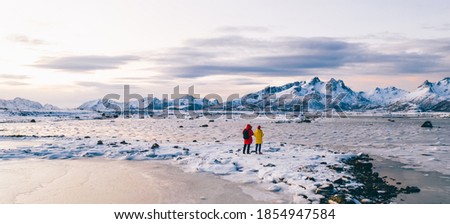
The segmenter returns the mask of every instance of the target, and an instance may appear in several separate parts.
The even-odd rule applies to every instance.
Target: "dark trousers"
[[[256,144],[255,151],[257,153],[261,154],[261,144]]]
[[[244,144],[243,150],[243,154],[246,154],[247,151],[247,154],[250,154],[250,144]]]

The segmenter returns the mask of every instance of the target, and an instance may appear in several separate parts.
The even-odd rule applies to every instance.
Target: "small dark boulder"
[[[335,189],[333,185],[331,184],[327,184],[322,186],[318,188],[317,188],[315,193],[318,194],[325,195],[323,196],[327,195],[330,195],[334,193],[335,191]]]
[[[155,143],[151,146],[151,149],[156,149],[160,147],[159,144]]]
[[[97,145],[103,145],[104,144],[103,141],[99,140],[98,139]]]
[[[344,171],[344,168],[342,166],[338,165],[327,165],[327,168],[334,170],[339,173]]]
[[[199,127],[208,127],[208,125],[206,124],[202,125]]]
[[[347,182],[342,178],[340,178],[336,180],[332,183],[339,185],[343,185]]]
[[[31,119],[30,123],[31,122],[32,123],[36,123],[36,120],[35,119]]]
[[[433,126],[431,122],[429,121],[425,121],[422,125],[421,127],[424,128],[433,128]]]
[[[418,193],[420,192],[420,189],[418,187],[414,186],[408,186],[405,188],[400,189],[400,192],[405,194]]]

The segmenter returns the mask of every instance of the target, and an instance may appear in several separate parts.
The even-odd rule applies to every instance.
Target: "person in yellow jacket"
[[[261,126],[258,126],[254,133],[256,146],[255,151],[258,154],[262,154],[261,151],[261,145],[263,142],[264,133],[263,132],[261,129]]]

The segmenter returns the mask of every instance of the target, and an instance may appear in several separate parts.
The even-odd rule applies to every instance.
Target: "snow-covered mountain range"
[[[76,109],[83,110],[103,111],[110,110],[117,110],[122,111],[124,107],[132,111],[135,110],[139,110],[140,108],[147,109],[151,109],[158,110],[166,108],[169,109],[197,110],[212,106],[219,104],[217,100],[199,99],[194,97],[190,95],[187,95],[174,100],[161,99],[155,98],[149,98],[147,97],[142,100],[130,100],[129,105],[126,105],[122,102],[114,100],[105,100],[105,102],[101,99],[89,101],[81,105]]]
[[[42,105],[41,103],[21,98],[17,97],[12,100],[6,100],[0,99],[0,110],[13,111],[22,111],[20,110],[29,111],[36,111],[49,110],[47,111],[54,110],[59,110],[59,108],[55,106],[48,104]]]
[[[325,109],[328,95],[331,103],[329,107],[335,108],[334,104],[338,105],[343,110],[358,110],[385,109],[389,111],[443,111],[450,112],[450,90],[449,77],[443,79],[435,83],[426,81],[415,90],[410,92],[394,87],[380,88],[378,87],[371,91],[365,92],[355,92],[350,88],[341,80],[332,79],[325,82],[316,77],[309,81],[303,81],[291,83],[281,86],[269,87],[257,92],[248,94],[240,99],[241,103],[233,102],[233,104],[242,107],[250,106],[278,108],[288,109],[300,105],[304,108],[308,105],[308,109],[316,110]]]
[[[180,109],[189,110],[206,108],[244,110],[254,108],[278,110],[291,110],[295,109],[322,110],[327,108],[340,108],[345,111],[363,111],[377,109],[396,112],[401,111],[423,111],[450,112],[450,76],[434,83],[426,81],[415,90],[410,92],[395,87],[377,88],[371,91],[363,92],[357,92],[345,85],[344,81],[332,79],[328,81],[323,81],[316,77],[308,81],[299,81],[279,86],[270,86],[256,92],[250,93],[238,99],[220,104],[217,100],[204,98],[200,99],[188,95],[174,100],[161,99],[155,98],[131,101],[128,106],[129,110],[139,110],[140,104],[146,109]],[[7,111],[32,111],[59,110],[55,106],[47,104],[43,105],[37,102],[21,98],[16,98],[12,100],[0,100],[0,110]],[[103,103],[101,99],[85,102],[75,109],[79,110],[96,111],[121,110],[126,107],[122,102],[110,100]]]

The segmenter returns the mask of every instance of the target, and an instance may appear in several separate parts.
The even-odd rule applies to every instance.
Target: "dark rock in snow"
[[[334,170],[339,173],[344,171],[344,168],[342,166],[338,165],[328,165],[327,167],[330,169]]]
[[[405,188],[400,189],[400,192],[403,193],[408,194],[415,193],[419,193],[420,191],[420,189],[418,187],[414,186],[408,186]]]
[[[325,184],[327,185],[320,186],[320,187],[316,189],[316,194],[320,194],[326,196],[328,196],[334,193],[335,193],[335,189],[333,185],[331,184]]]
[[[206,124],[202,125],[199,127],[208,127],[208,125]]]
[[[343,185],[347,182],[342,178],[340,178],[336,180],[332,183],[334,183],[338,185]]]
[[[429,121],[425,121],[422,125],[421,127],[424,128],[433,128],[433,126],[431,122]]]
[[[98,139],[97,145],[103,145],[104,144],[103,141],[99,140]]]
[[[151,149],[156,149],[160,147],[159,144],[155,143],[151,146]]]
[[[31,122],[32,123],[36,123],[36,120],[35,119],[31,119],[30,123]]]

